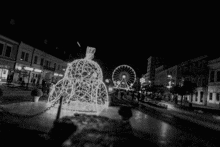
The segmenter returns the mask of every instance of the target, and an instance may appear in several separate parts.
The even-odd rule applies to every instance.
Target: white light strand
[[[103,81],[103,76],[102,71],[100,67],[97,63],[93,61],[91,57],[93,57],[95,52],[94,48],[87,48],[87,53],[85,58],[83,59],[74,60],[72,63],[69,63],[67,69],[66,69],[64,77],[53,86],[52,90],[49,95],[48,102],[52,103],[59,99],[62,94],[64,96],[63,101],[63,107],[64,109],[72,111],[74,113],[87,113],[85,114],[92,113],[99,114],[101,111],[107,108],[109,104],[108,93],[106,86]]]
[[[113,70],[112,79],[114,84],[114,88],[118,89],[131,90],[132,85],[135,83],[136,79],[136,74],[134,70],[130,66],[126,65],[121,65],[117,67],[116,67],[114,71]]]

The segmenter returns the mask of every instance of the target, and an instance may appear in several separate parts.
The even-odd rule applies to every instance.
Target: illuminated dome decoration
[[[131,90],[131,88],[136,80],[136,74],[134,70],[130,66],[126,65],[122,65],[118,66],[113,72],[112,77],[113,82],[115,87],[114,88],[118,89]]]
[[[69,63],[64,75],[64,78],[57,82],[53,87],[49,95],[48,101],[49,103],[53,103],[60,99],[61,96],[65,96],[63,98],[63,108],[67,110],[73,111],[75,113],[94,113],[98,114],[103,110],[108,107],[109,102],[108,101],[108,94],[107,89],[103,81],[103,76],[102,71],[100,67],[96,62],[92,60],[94,56],[95,50],[95,48],[87,47],[86,57],[83,59],[74,60],[72,63]]]

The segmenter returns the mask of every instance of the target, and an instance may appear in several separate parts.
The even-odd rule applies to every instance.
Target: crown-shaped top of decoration
[[[95,48],[91,47],[87,47],[86,54],[86,55],[85,59],[92,60],[94,58],[94,54],[96,50]]]

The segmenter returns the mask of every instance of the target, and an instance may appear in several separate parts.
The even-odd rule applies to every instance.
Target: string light
[[[63,103],[63,109],[70,110],[74,113],[84,113],[89,114],[93,113],[98,114],[103,110],[107,108],[108,108],[109,102],[108,95],[108,91],[103,81],[103,75],[102,71],[100,67],[96,62],[92,60],[94,56],[95,50],[95,48],[87,47],[86,57],[83,59],[74,60],[73,62],[69,63],[65,72],[63,79],[60,80],[53,86],[51,91],[49,95],[48,102],[52,103],[59,99],[62,95],[64,96]]]

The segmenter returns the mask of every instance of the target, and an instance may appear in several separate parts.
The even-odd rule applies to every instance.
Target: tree
[[[190,102],[191,100],[190,106],[192,106],[192,98],[197,86],[196,84],[191,82],[192,81],[184,81],[184,86],[183,84],[185,95],[190,95]]]
[[[172,88],[171,89],[171,93],[180,95],[181,97],[181,103],[182,105],[183,96],[186,95],[190,95],[191,97],[191,104],[192,102],[192,94],[194,93],[197,86],[196,84],[191,82],[192,81],[184,81],[183,86],[181,86],[177,85]]]
[[[181,96],[181,103],[182,105],[182,100],[184,93],[185,95],[183,87],[179,85],[174,85],[176,86],[173,86],[170,90],[171,93],[175,95],[179,95]],[[174,98],[176,105],[177,103],[177,97],[175,96]]]

